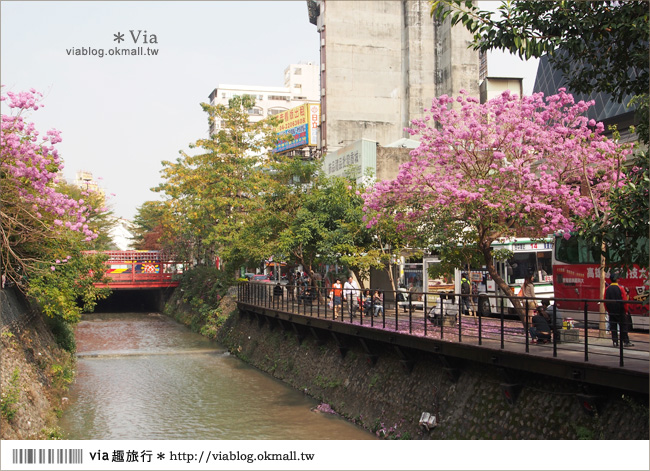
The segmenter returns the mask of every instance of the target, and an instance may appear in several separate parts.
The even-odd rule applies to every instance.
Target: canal
[[[68,439],[152,440],[244,440],[266,439],[281,440],[374,439],[373,435],[336,416],[314,411],[318,405],[316,401],[232,356],[223,348],[171,319],[158,313],[108,313],[84,315],[76,330],[78,360],[76,381],[69,387],[69,402],[60,421],[60,426]]]

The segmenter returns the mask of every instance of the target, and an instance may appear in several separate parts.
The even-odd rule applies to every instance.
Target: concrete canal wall
[[[60,431],[56,425],[57,417],[64,405],[64,396],[68,383],[73,379],[74,360],[73,356],[58,346],[52,331],[52,326],[46,323],[43,315],[30,305],[15,288],[0,289],[0,351],[0,388],[2,392],[2,412],[0,416],[0,436],[3,440],[14,439],[46,439],[61,438]]]
[[[324,403],[320,409],[331,409],[372,432],[387,438],[442,439],[648,439],[648,397],[643,395],[629,395],[613,389],[591,387],[587,389],[580,383],[529,374],[507,372],[497,368],[467,361],[453,370],[435,355],[422,353],[410,364],[404,361],[390,344],[374,348],[375,358],[369,357],[359,344],[352,343],[343,357],[332,337],[324,336],[318,341],[309,335],[300,342],[293,331],[260,323],[235,310],[217,335],[217,340],[241,359]],[[419,424],[424,412],[435,415],[437,425],[429,430]]]

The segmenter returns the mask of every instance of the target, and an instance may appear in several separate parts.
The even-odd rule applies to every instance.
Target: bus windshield
[[[566,239],[560,236],[555,238],[555,257],[558,262],[570,264],[596,264],[600,263],[600,249],[595,245],[590,243],[579,237],[573,237]]]

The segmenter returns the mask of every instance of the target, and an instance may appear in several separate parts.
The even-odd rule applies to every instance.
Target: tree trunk
[[[600,284],[599,288],[600,300],[604,299],[605,295],[605,283],[606,285],[605,277],[605,266],[606,262],[605,257],[603,254],[606,248],[604,241],[601,246],[600,269]],[[606,317],[605,306],[604,302],[599,302],[599,338],[607,338],[606,325]],[[584,327],[587,329],[587,326]],[[585,334],[586,336],[586,329]]]
[[[509,286],[500,276],[497,271],[495,266],[494,266],[492,254],[490,248],[490,243],[479,246],[480,250],[483,255],[486,267],[490,275],[505,296],[507,296],[513,305],[523,325],[526,326],[526,311],[525,302],[513,295]]]
[[[351,269],[351,270],[355,276],[359,284],[360,288],[362,291],[365,290],[365,286],[364,281],[360,276],[360,272],[359,271],[352,268]]]
[[[395,281],[395,276],[394,278],[392,267],[390,262],[389,260],[387,270],[389,278],[392,288],[393,291],[397,291],[397,287]]]

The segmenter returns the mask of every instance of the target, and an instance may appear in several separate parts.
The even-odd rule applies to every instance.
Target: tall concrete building
[[[322,0],[308,0],[309,21],[316,26],[320,35],[321,87],[321,146],[324,153],[335,151],[359,139],[368,139],[386,145],[408,136],[404,129],[414,119],[423,117],[425,108],[430,106],[432,98],[445,94],[457,94],[462,88],[477,98],[479,77],[478,52],[468,48],[472,38],[463,26],[451,28],[449,21],[437,22],[430,16],[430,3],[426,0],[354,0],[344,1]]]

